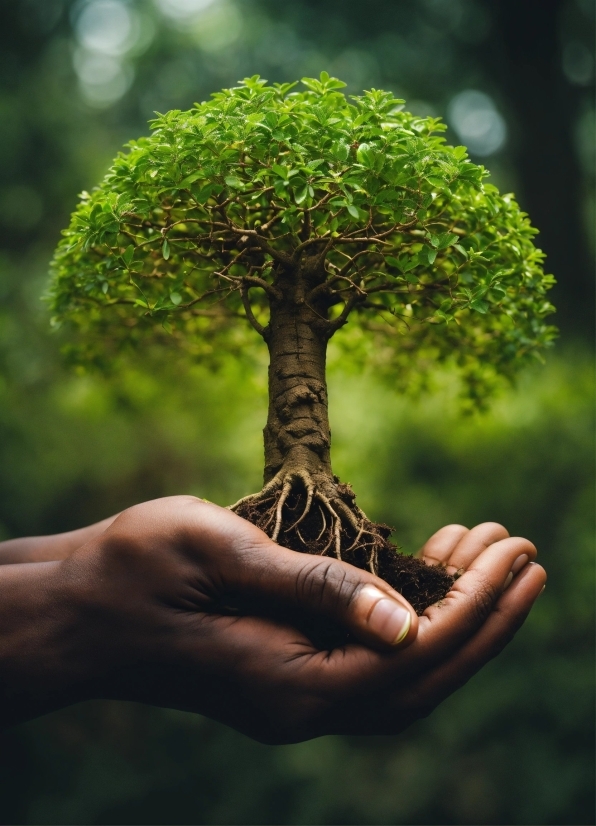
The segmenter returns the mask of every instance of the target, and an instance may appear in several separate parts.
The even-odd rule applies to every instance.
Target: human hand
[[[330,733],[395,733],[426,714],[474,673],[507,643],[524,619],[544,583],[544,570],[527,562],[519,572],[519,556],[534,560],[536,549],[524,539],[508,539],[504,527],[488,524],[471,530],[451,525],[429,540],[422,555],[467,570],[440,606],[431,606],[419,620],[405,602],[380,579],[336,560],[299,554],[277,546],[253,526],[228,511],[189,497],[175,497],[141,505],[124,512],[105,532],[60,564],[59,578],[65,601],[73,607],[70,638],[76,640],[70,659],[78,664],[70,683],[78,684],[78,698],[101,697],[131,700],[201,712],[265,742],[292,742]],[[320,651],[293,621],[297,613],[330,619],[350,630],[357,640],[332,651]],[[390,647],[403,617],[391,628],[390,608],[407,609],[411,623],[399,650]],[[513,568],[518,572],[504,593],[503,589]]]
[[[336,705],[335,722],[329,732],[360,734],[396,734],[418,719],[428,716],[441,702],[465,683],[508,644],[525,620],[534,602],[544,589],[546,578],[545,570],[534,562],[537,550],[528,540],[509,536],[505,528],[497,523],[483,523],[470,530],[460,525],[448,525],[433,535],[418,554],[428,564],[443,564],[451,574],[461,574],[443,601],[426,609],[420,618],[417,638],[408,649],[387,657],[387,668],[380,688],[350,697]]]
[[[117,514],[99,522],[79,529],[52,535],[21,537],[0,542],[0,565],[54,561],[65,559],[80,547],[101,534],[116,518]]]

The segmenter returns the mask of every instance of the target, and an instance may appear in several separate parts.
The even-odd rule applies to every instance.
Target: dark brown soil
[[[349,486],[338,483],[337,489],[342,500],[353,513],[357,511],[364,528],[357,542],[357,531],[342,518],[341,547],[341,559],[361,569],[371,570],[371,559],[378,575],[404,596],[419,615],[429,606],[442,600],[451,588],[455,578],[448,573],[443,565],[431,566],[412,556],[400,553],[397,547],[388,540],[393,530],[385,525],[371,522],[356,508],[354,494]],[[278,544],[296,551],[331,556],[336,555],[330,527],[324,522],[323,508],[313,506],[307,516],[295,527],[306,505],[306,493],[300,490],[290,494],[283,508],[282,526],[277,540]],[[270,497],[243,502],[235,509],[236,513],[259,527],[271,536],[275,519],[275,508],[278,496],[273,493]]]

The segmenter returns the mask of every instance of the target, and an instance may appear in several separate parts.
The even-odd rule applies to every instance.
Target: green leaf
[[[101,287],[103,294],[107,294],[109,287],[109,285],[107,281],[104,281],[101,286]]]
[[[356,219],[359,219],[360,215],[360,212],[357,207],[353,204],[347,204],[347,209],[350,215]]]
[[[271,167],[276,174],[283,179],[286,180],[288,179],[288,168],[274,163]]]
[[[179,292],[173,291],[174,292],[170,292],[170,300],[173,304],[177,306],[182,302],[183,298],[181,294]]]
[[[135,253],[135,249],[134,245],[129,245],[126,249],[122,256],[122,260],[123,260],[127,268],[129,268]]]
[[[458,244],[453,244],[454,248],[467,260],[468,258],[468,254],[466,250],[462,245]]]
[[[230,187],[237,189],[244,189],[244,184],[238,177],[234,176],[226,176],[224,179],[226,184]]]
[[[203,187],[202,187],[198,194],[194,195],[195,200],[200,204],[205,204],[213,192],[215,185],[213,184],[209,184]]]
[[[184,188],[188,186],[198,180],[205,177],[204,171],[200,170],[188,175],[183,179],[182,179],[178,185],[180,188]]]
[[[309,191],[309,187],[305,187],[297,191],[294,196],[296,204],[302,204],[306,198]]]
[[[167,239],[164,239],[162,246],[162,255],[165,260],[168,260],[170,256],[170,247],[169,243]]]
[[[447,324],[454,319],[453,315],[445,313],[441,310],[437,310],[434,315],[434,317]]]
[[[357,159],[359,163],[367,165],[368,152],[370,148],[369,144],[365,143],[361,143],[357,150]]]
[[[457,240],[458,236],[452,233],[444,233],[439,236],[437,245],[439,250],[445,249],[453,244]]]
[[[486,314],[489,308],[489,303],[483,300],[478,299],[470,302],[470,307],[474,310],[482,314]]]
[[[432,248],[428,246],[424,246],[420,253],[420,257],[421,261],[426,261],[429,265],[433,264],[437,256],[437,250]]]

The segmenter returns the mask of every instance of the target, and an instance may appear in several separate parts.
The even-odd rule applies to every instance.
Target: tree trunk
[[[284,295],[279,301],[272,299],[271,314],[267,337],[270,356],[269,375],[269,404],[267,424],[264,430],[265,464],[264,481],[269,482],[282,469],[288,473],[303,471],[314,477],[332,479],[330,456],[330,435],[326,378],[326,359],[327,337],[318,314],[297,297]]]
[[[269,294],[270,320],[266,328],[260,329],[269,349],[269,409],[264,435],[265,461],[264,485],[261,491],[244,497],[231,506],[232,510],[261,529],[275,542],[292,550],[322,555],[330,555],[382,577],[410,601],[418,613],[445,596],[454,581],[441,566],[430,567],[418,560],[398,554],[389,540],[391,530],[388,526],[371,522],[357,505],[352,488],[333,476],[330,458],[330,435],[326,378],[326,352],[328,339],[339,324],[329,322],[324,299],[311,306],[304,297],[324,280],[325,274],[318,271],[319,263],[315,256],[298,268],[280,273]],[[324,647],[333,647],[342,641],[334,628],[325,630],[319,624],[307,632]]]

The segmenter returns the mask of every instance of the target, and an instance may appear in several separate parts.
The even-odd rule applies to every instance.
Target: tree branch
[[[259,277],[249,274],[242,276],[235,276],[225,272],[214,272],[213,274],[223,278],[228,281],[236,282],[240,284],[244,283],[253,286],[262,288],[269,297],[279,300],[282,298],[281,293],[275,287]]]
[[[238,227],[233,222],[229,217],[223,208],[218,206],[217,208],[221,213],[225,223],[223,226],[241,237],[246,236],[254,238],[257,244],[275,260],[287,266],[292,263],[292,257],[286,253],[275,249],[269,243],[268,239],[260,235],[256,230]],[[272,225],[278,216],[275,216],[263,226],[265,229]],[[212,222],[212,226],[216,226],[218,222]]]
[[[338,317],[329,323],[330,331],[330,337],[346,323],[350,312],[354,309],[357,304],[362,303],[366,296],[359,295],[358,293],[354,292],[347,300],[341,313]]]
[[[300,238],[302,242],[308,240],[310,236],[311,226],[311,220],[310,211],[307,209],[304,210],[303,222],[300,233]]]
[[[267,335],[267,328],[260,324],[253,313],[249,298],[249,283],[248,285],[244,279],[240,287],[240,293],[246,316],[252,327],[266,340]],[[255,280],[260,281],[260,278]]]

